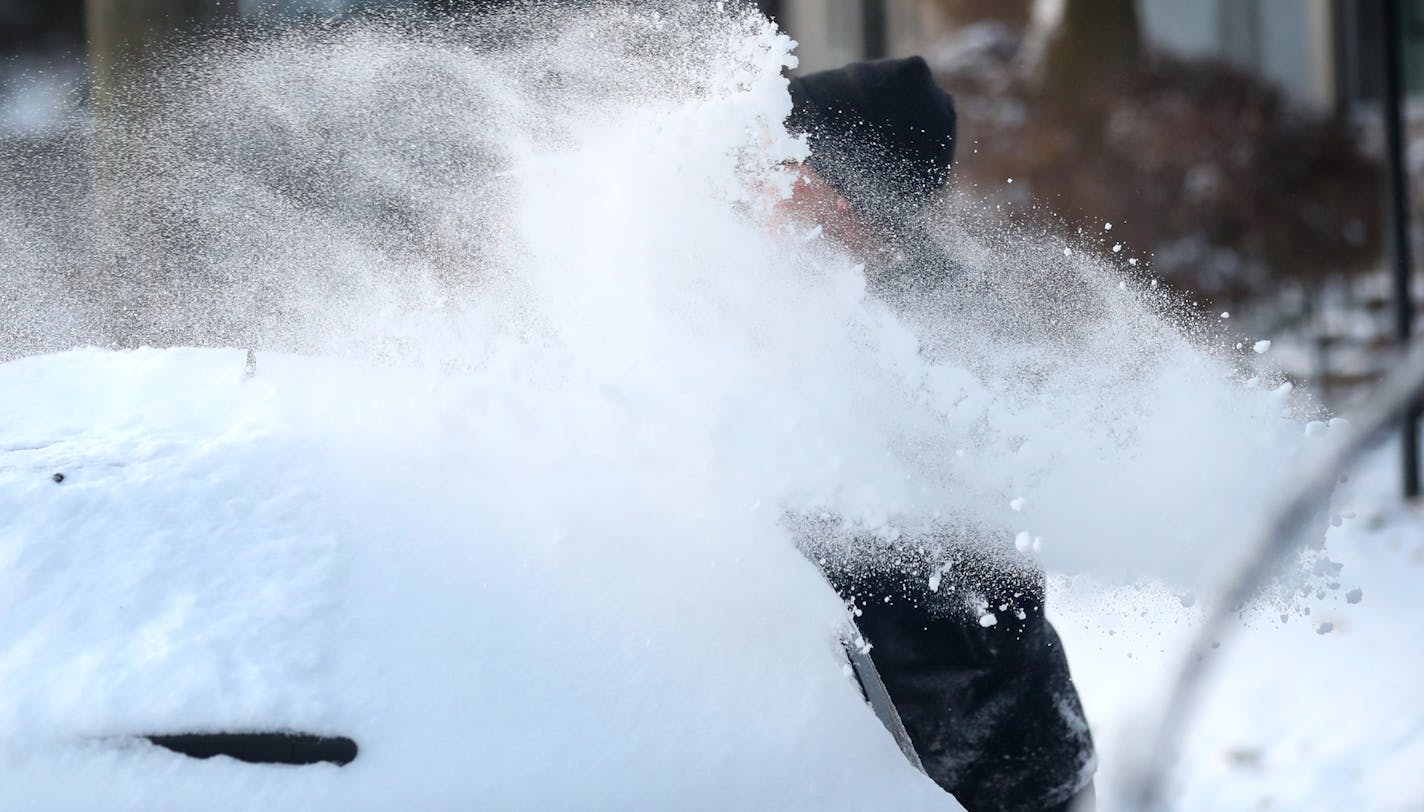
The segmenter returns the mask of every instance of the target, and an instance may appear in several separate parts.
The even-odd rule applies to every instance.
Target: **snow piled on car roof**
[[[26,359],[0,368],[0,597],[0,757],[14,808],[257,808],[678,808],[953,809],[953,802],[905,761],[844,672],[838,637],[845,615],[838,599],[790,545],[769,543],[752,507],[671,478],[630,489],[626,478],[592,463],[590,447],[538,444],[540,415],[510,409],[511,393],[475,381],[265,353],[248,380],[242,352],[210,350],[89,351]],[[138,740],[139,734],[287,730],[351,736],[362,750],[350,766],[286,767],[188,759]]]

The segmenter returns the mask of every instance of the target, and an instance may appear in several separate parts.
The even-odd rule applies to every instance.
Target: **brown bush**
[[[1012,31],[1003,29],[978,41],[998,44],[949,61],[939,78],[959,102],[961,144],[958,183],[1068,231],[1122,242],[1137,256],[1151,255],[1153,268],[1177,286],[1229,301],[1262,293],[1287,280],[1309,281],[1370,266],[1378,256],[1379,169],[1375,160],[1364,155],[1343,119],[1291,108],[1273,87],[1224,63],[1151,56],[1128,62],[1109,60],[1110,70],[1054,72],[1055,60],[1047,58],[1035,73],[1020,61]],[[1103,233],[1104,222],[1115,224],[1109,236]]]

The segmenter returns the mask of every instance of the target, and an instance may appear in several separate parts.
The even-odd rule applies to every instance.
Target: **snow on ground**
[[[1418,644],[1424,637],[1424,512],[1402,504],[1399,496],[1398,449],[1393,445],[1375,452],[1332,501],[1340,523],[1328,530],[1326,552],[1343,567],[1305,599],[1306,607],[1282,610],[1269,603],[1251,610],[1229,638],[1222,640],[1214,671],[1174,771],[1170,808],[1184,810],[1270,809],[1287,810],[1424,810],[1424,651]],[[1149,739],[1140,726],[1148,721],[1201,613],[1202,602],[1158,582],[1120,586],[1084,577],[1052,580],[1049,610],[1064,641],[1100,751],[1101,809],[1119,808],[1110,797],[1127,779],[1126,771]]]

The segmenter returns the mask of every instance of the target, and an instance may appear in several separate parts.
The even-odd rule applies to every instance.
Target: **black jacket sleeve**
[[[1057,809],[1089,785],[1095,761],[1092,742],[1057,634],[1043,615],[1044,583],[1042,572],[1032,568],[969,562],[935,579],[933,573],[868,571],[863,567],[826,567],[827,575],[842,596],[857,609],[856,625],[872,647],[869,653],[929,775],[971,812]]]

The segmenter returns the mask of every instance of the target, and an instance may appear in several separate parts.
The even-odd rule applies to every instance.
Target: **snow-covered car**
[[[711,512],[718,494],[682,494],[673,483],[597,477],[602,461],[549,436],[552,430],[519,408],[519,393],[494,393],[449,372],[212,349],[110,351],[93,348],[0,364],[0,796],[3,809],[955,809],[956,804],[909,764],[861,696],[839,646],[846,613],[835,595],[793,548],[749,533],[702,540],[696,504]]]

